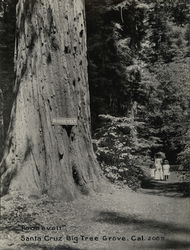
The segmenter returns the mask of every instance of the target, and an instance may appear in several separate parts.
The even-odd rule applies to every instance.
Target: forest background
[[[132,0],[124,1],[94,0],[86,2],[88,45],[89,80],[91,100],[92,130],[97,157],[106,176],[113,182],[121,182],[135,189],[140,185],[140,181],[153,162],[154,154],[159,151],[164,152],[171,165],[180,165],[188,169],[190,165],[190,76],[189,72],[190,64],[190,5],[188,0],[176,0],[172,1],[152,0],[140,1]],[[1,141],[0,154],[2,156],[4,141],[6,137],[14,95],[13,89],[14,83],[14,55],[15,29],[15,8],[16,0],[0,0],[0,7],[0,96],[0,116],[1,122],[0,137]]]

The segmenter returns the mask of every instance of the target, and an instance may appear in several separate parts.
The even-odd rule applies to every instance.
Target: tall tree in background
[[[139,122],[137,129],[137,136],[140,142],[136,146],[141,155],[141,159],[144,161],[146,155],[152,156],[159,151],[164,151],[171,164],[177,164],[177,156],[184,147],[185,140],[182,140],[187,130],[187,126],[189,122],[190,107],[189,74],[189,21],[190,5],[188,0],[179,1],[150,0],[102,1],[95,0],[90,2],[87,13],[87,23],[89,28],[88,35],[89,71],[90,87],[92,99],[91,106],[94,124],[94,131],[101,126],[101,119],[97,116],[100,114],[109,114],[118,117],[130,117],[137,122]],[[135,145],[129,145],[135,149]],[[144,165],[148,166],[147,161]]]
[[[86,35],[84,1],[78,0],[51,1],[47,0],[20,0],[17,5],[17,18],[15,60],[16,71],[15,92],[16,98],[13,106],[6,147],[0,169],[1,175],[2,195],[9,190],[19,190],[31,194],[40,195],[46,193],[53,197],[61,198],[66,200],[74,198],[81,192],[87,192],[92,189],[96,189],[98,180],[100,176],[91,142],[90,125],[89,94],[88,89],[86,47]],[[52,125],[52,121],[58,117],[65,118],[73,117],[77,119],[77,126]]]
[[[10,118],[10,115],[13,102],[13,95],[14,73],[14,51],[15,29],[15,13],[16,8],[15,8],[17,0],[10,0],[12,1],[4,0],[0,0],[0,88],[1,92],[0,97],[0,124],[1,122],[0,129],[0,161],[2,158],[2,153],[4,146],[4,140],[7,130]]]

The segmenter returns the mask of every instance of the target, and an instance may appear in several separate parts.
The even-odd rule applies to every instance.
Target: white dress
[[[163,167],[163,174],[166,175],[170,175],[170,170],[169,172],[170,168],[170,165],[168,164],[164,164]]]
[[[155,178],[155,168],[151,168],[150,170],[150,174],[151,178]]]
[[[156,169],[155,174],[155,179],[158,180],[163,180],[164,179],[163,175],[162,166],[162,158],[156,158],[155,161],[155,165]]]

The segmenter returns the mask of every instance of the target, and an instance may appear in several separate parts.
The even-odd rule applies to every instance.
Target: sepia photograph
[[[190,250],[190,0],[0,0],[0,250],[163,250]]]

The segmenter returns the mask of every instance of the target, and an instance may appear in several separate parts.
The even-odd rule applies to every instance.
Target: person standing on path
[[[151,178],[155,179],[155,170],[156,172],[155,164],[154,164],[150,166],[150,174]]]
[[[170,173],[170,166],[168,160],[164,160],[163,169],[164,179],[165,181],[168,180]]]
[[[163,180],[163,175],[162,164],[163,160],[159,155],[155,155],[155,164],[154,162],[156,170],[155,173],[155,179],[158,180]]]

